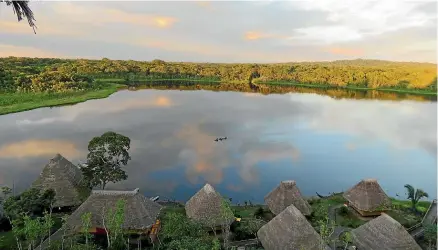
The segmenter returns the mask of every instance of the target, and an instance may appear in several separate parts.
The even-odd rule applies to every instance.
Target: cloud
[[[343,48],[334,47],[327,49],[327,51],[332,54],[338,55],[351,56],[362,56],[364,53],[364,51],[360,49],[355,49]]]
[[[289,145],[279,144],[273,144],[267,149],[252,149],[247,151],[243,156],[242,164],[242,168],[240,172],[240,175],[244,182],[249,183],[253,183],[258,182],[258,174],[254,168],[258,163],[263,162],[269,162],[274,163],[280,160],[290,160],[294,162],[298,161],[300,157],[300,153],[298,149]]]
[[[266,34],[259,32],[253,31],[249,31],[245,33],[244,38],[247,40],[257,40],[265,38],[268,38],[272,36],[273,35]]]
[[[3,44],[32,47],[58,55],[78,55],[88,58],[100,58],[146,60],[161,58],[170,61],[235,62],[253,62],[257,63],[303,61],[332,60],[360,57],[394,60],[436,61],[436,3],[420,1],[415,2],[387,0],[381,1],[361,1],[353,0],[353,4],[332,0],[315,0],[317,1],[261,2],[176,2],[171,4],[164,2],[116,2],[112,1],[84,2],[32,2],[31,6],[36,14],[38,28],[36,36],[25,22],[15,22],[15,17],[9,9],[0,15],[0,29]],[[247,46],[250,41],[252,46]]]
[[[50,117],[46,117],[35,120],[25,119],[15,121],[17,125],[25,126],[28,125],[43,125],[60,122],[71,122],[76,120],[79,116],[89,114],[97,113],[104,114],[113,113],[117,113],[128,110],[142,109],[147,108],[154,107],[158,107],[163,108],[171,106],[175,104],[166,96],[159,95],[151,98],[152,99],[134,98],[128,99],[118,102],[115,106],[111,98],[104,99],[96,102],[100,104],[91,106],[86,103],[81,103],[71,106],[65,107],[63,111],[59,113],[55,116]]]
[[[111,9],[107,9],[103,12],[110,17],[99,21],[106,23],[117,22],[139,25],[143,26],[143,25],[160,28],[168,28],[172,26],[177,20],[173,17],[154,15],[144,15],[131,13],[127,13],[119,10]]]
[[[306,124],[312,129],[319,131],[338,131],[344,134],[357,136],[357,140],[359,139],[363,141],[382,140],[397,149],[423,149],[427,152],[436,157],[437,147],[436,142],[437,138],[436,119],[437,107],[435,102],[415,102],[411,101],[391,102],[384,101],[374,102],[363,100],[355,100],[354,102],[345,99],[337,100],[326,96],[322,96],[307,94],[291,94],[290,97],[293,102],[298,102],[315,110],[315,113],[307,117]],[[348,146],[351,150],[354,147]],[[356,147],[359,143],[355,143]]]
[[[6,57],[10,56],[19,57],[31,57],[48,58],[52,58],[63,57],[60,55],[56,54],[49,51],[42,50],[34,47],[19,46],[4,44],[0,44],[0,57]]]
[[[194,184],[198,182],[200,175],[207,181],[213,184],[222,183],[223,175],[222,169],[229,167],[229,161],[226,148],[217,143],[214,142],[215,136],[209,135],[201,131],[198,123],[185,126],[175,134],[177,138],[184,142],[184,149],[180,152],[179,157],[185,164],[187,166],[186,171],[186,175],[190,182]]]
[[[29,140],[11,143],[4,145],[0,147],[0,158],[17,158],[38,157],[42,156],[47,157],[53,156],[58,153],[59,153],[68,158],[76,158],[82,155],[81,151],[77,148],[75,144],[71,142],[63,140],[44,140],[32,139]]]
[[[121,23],[160,28],[168,28],[174,25],[177,20],[173,17],[154,14],[140,14],[122,11],[117,9],[107,8],[90,4],[76,3],[68,3],[64,2],[62,3],[58,3],[53,6],[54,10],[59,14],[65,16],[69,16],[72,18],[78,18],[77,22],[86,23],[93,25],[101,26],[107,24],[112,24]]]
[[[263,95],[259,93],[254,93],[246,92],[242,94],[246,97],[262,97]]]
[[[326,24],[317,26],[299,28],[295,30],[299,35],[298,38],[315,42],[326,43],[345,42],[359,40],[363,39],[369,36],[379,35],[384,33],[416,27],[424,27],[430,25],[434,25],[434,19],[436,19],[436,13],[426,13],[419,10],[418,7],[426,3],[419,1],[415,2],[411,1],[387,0],[383,1],[364,1],[356,0],[345,2],[333,0],[319,0],[315,1],[294,1],[290,4],[295,8],[307,11],[321,11],[327,14]]]

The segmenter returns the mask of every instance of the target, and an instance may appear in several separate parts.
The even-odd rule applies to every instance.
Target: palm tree
[[[7,6],[12,6],[13,10],[17,17],[19,21],[23,20],[24,16],[28,21],[30,28],[31,26],[33,30],[36,34],[35,30],[38,27],[36,27],[34,15],[28,4],[29,1],[7,0],[0,0],[0,3],[5,2]]]
[[[408,184],[407,184],[404,186],[407,190],[408,194],[408,199],[410,199],[412,203],[412,208],[415,212],[416,210],[416,206],[419,200],[424,197],[425,198],[429,198],[428,193],[427,193],[421,189],[415,189],[412,185]]]

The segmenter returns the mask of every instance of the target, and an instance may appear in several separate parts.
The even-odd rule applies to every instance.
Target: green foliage
[[[163,219],[163,226],[161,230],[161,234],[164,239],[172,239],[181,238],[184,236],[195,237],[193,238],[200,237],[206,237],[207,235],[201,224],[197,223],[189,219],[183,214],[173,212],[169,212]]]
[[[266,222],[260,219],[254,218],[245,218],[238,222],[234,222],[231,226],[231,230],[233,233],[233,240],[245,240],[257,238],[257,232]]]
[[[348,215],[349,211],[347,207],[343,206],[341,207],[340,207],[338,211],[339,215],[344,216]]]
[[[86,243],[85,243],[88,247],[89,243],[89,239],[90,240],[92,235],[90,234],[91,226],[92,228],[91,221],[91,213],[90,212],[82,214],[81,218],[82,222],[82,232],[85,237]]]
[[[420,199],[429,197],[428,194],[421,189],[415,189],[412,185],[408,184],[407,183],[404,187],[406,188],[408,196],[407,198],[411,200],[412,208],[412,210],[416,211],[417,208],[416,207]]]
[[[430,91],[436,88],[436,65],[425,63],[401,63],[384,61],[368,60],[337,61],[333,62],[309,63],[259,64],[228,64],[206,63],[176,63],[166,62],[157,59],[151,62],[103,60],[74,60],[27,58],[8,57],[0,59],[0,89],[4,91],[71,91],[98,87],[92,79],[124,79],[129,82],[149,79],[176,79],[218,81],[237,84],[260,83],[299,83],[343,87],[347,86],[352,87],[394,89],[422,89]]]
[[[126,165],[131,158],[128,151],[130,148],[130,139],[123,135],[112,132],[106,132],[101,136],[93,138],[89,143],[88,148],[89,152],[87,156],[87,166],[82,168],[83,173],[90,186],[93,187],[100,185],[103,190],[108,182],[116,182],[127,179],[127,174],[121,167],[122,165]]]
[[[429,245],[429,249],[433,249],[432,248],[437,245],[437,225],[435,224],[424,225],[424,238],[427,242]]]
[[[341,240],[345,245],[344,244],[344,249],[347,249],[348,245],[352,243],[352,237],[351,233],[347,231],[348,232],[344,232],[341,236]]]
[[[198,249],[213,249],[215,245],[217,247],[218,242],[214,240],[212,241],[208,236],[202,225],[193,221],[188,219],[185,215],[178,213],[172,212],[167,213],[163,219],[163,226],[160,234],[163,245],[163,249],[185,250]]]
[[[319,233],[322,239],[322,244],[320,247],[321,249],[325,249],[325,245],[328,244],[332,243],[330,239],[330,238],[334,231],[335,225],[336,224],[327,217],[325,217],[325,218],[318,221],[318,225]]]
[[[32,217],[35,216],[43,216],[43,212],[49,210],[54,201],[55,193],[53,189],[42,191],[36,188],[32,188],[25,191],[19,195],[10,197],[5,200],[4,205],[5,214],[12,220],[21,218],[21,214],[26,214]]]
[[[254,217],[259,218],[263,218],[265,213],[264,209],[262,208],[264,207],[260,207],[255,211],[254,216]]]
[[[126,243],[123,238],[124,234],[123,233],[123,226],[125,218],[124,216],[125,212],[125,200],[121,199],[117,201],[115,208],[110,208],[106,215],[104,219],[105,229],[107,233],[108,248],[111,249],[117,250],[126,248]]]

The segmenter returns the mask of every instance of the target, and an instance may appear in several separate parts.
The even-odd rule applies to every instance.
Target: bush
[[[259,207],[254,213],[254,217],[259,218],[263,218],[264,214],[264,209],[261,207]]]
[[[344,216],[348,215],[349,213],[349,211],[347,207],[343,206],[338,210],[338,214]]]

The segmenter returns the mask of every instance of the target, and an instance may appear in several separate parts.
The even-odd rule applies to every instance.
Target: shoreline
[[[352,90],[361,91],[377,91],[390,92],[406,94],[420,95],[437,96],[438,92],[429,91],[413,89],[414,90],[408,89],[399,89],[377,88],[360,87],[348,86],[336,86],[330,85],[301,83],[289,82],[281,82],[270,81],[266,82],[258,82],[254,84],[262,84],[266,86],[272,85],[281,86],[287,86],[294,87],[292,86],[302,87],[315,88],[338,89]]]
[[[52,107],[67,105],[71,105],[95,99],[101,99],[106,98],[117,91],[131,87],[139,87],[148,83],[164,81],[185,82],[199,82],[203,85],[227,83],[215,80],[195,79],[140,79],[131,81],[139,86],[131,86],[123,79],[113,78],[115,79],[96,79],[96,82],[100,82],[108,85],[101,89],[78,92],[62,93],[49,94],[47,93],[24,93],[0,94],[0,115],[12,114],[39,108]],[[388,92],[421,96],[437,96],[437,92],[417,90],[395,89],[385,89],[347,86],[337,86],[299,83],[291,82],[258,82],[253,84],[261,88],[269,88],[270,86],[291,87],[300,87],[318,89],[333,89],[359,91],[373,91]],[[3,97],[12,99],[12,104],[2,105],[1,100]],[[155,84],[158,86],[161,84]]]
[[[64,94],[66,93],[56,94],[39,93],[9,94],[0,94],[0,99],[5,96],[15,99],[30,99],[22,103],[15,103],[11,105],[0,106],[0,115],[4,115],[22,112],[40,108],[54,107],[58,106],[78,104],[89,100],[106,98],[120,89],[124,87],[123,85],[112,84],[105,88],[97,90],[93,90],[80,92],[74,92],[69,95]],[[49,99],[40,100],[45,97],[49,97]]]

